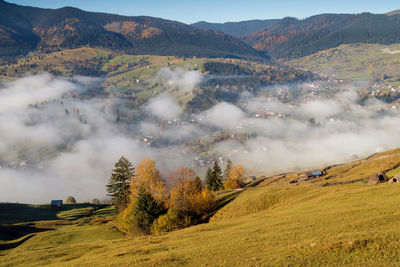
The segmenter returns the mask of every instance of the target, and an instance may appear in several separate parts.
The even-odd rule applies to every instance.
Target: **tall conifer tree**
[[[213,171],[212,169],[213,177],[213,188],[211,188],[215,191],[222,189],[223,189],[222,175],[222,171],[216,159],[214,162]]]
[[[232,161],[229,159],[228,159],[226,167],[224,171],[223,179],[224,183],[229,177],[230,175],[230,173],[232,170]]]
[[[209,167],[207,171],[205,179],[206,187],[208,190],[212,190],[213,186],[213,172],[211,168]]]
[[[208,190],[216,191],[222,189],[223,187],[222,176],[222,172],[220,166],[219,166],[217,161],[214,161],[214,165],[212,169],[210,168],[208,168],[206,176],[206,186]]]
[[[133,227],[145,234],[149,234],[152,225],[154,220],[160,215],[161,215],[162,211],[161,207],[159,206],[157,202],[149,192],[148,193],[143,185],[138,190],[136,201],[133,208],[134,222]]]
[[[133,176],[135,168],[133,166],[131,162],[122,156],[115,164],[115,167],[112,172],[109,182],[106,187],[108,193],[107,195],[111,197],[111,201],[114,206],[119,210],[117,211],[122,211],[128,203],[130,190],[129,189],[130,182]]]

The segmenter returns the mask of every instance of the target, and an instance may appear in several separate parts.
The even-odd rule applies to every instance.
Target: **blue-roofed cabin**
[[[323,175],[323,172],[319,170],[315,170],[317,171],[313,171],[312,174],[314,177],[319,177]]]
[[[51,208],[54,209],[58,209],[62,208],[63,202],[62,200],[52,200],[51,203]]]

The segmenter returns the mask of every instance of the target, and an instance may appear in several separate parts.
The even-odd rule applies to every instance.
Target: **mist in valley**
[[[82,77],[70,79],[57,78],[46,73],[1,83],[0,91],[0,202],[46,203],[53,199],[64,199],[71,194],[79,201],[89,201],[94,198],[104,199],[106,195],[105,187],[115,162],[123,155],[136,165],[145,157],[153,158],[164,175],[180,166],[193,167],[202,175],[205,167],[194,164],[199,155],[187,147],[187,141],[212,135],[216,132],[228,133],[233,136],[215,143],[209,154],[216,158],[230,159],[236,164],[243,164],[248,175],[270,175],[283,172],[304,170],[347,161],[374,153],[397,147],[400,136],[400,113],[394,108],[374,99],[363,102],[357,93],[357,87],[345,86],[333,98],[316,97],[310,100],[293,103],[284,103],[272,97],[242,93],[237,103],[219,102],[208,109],[190,114],[180,105],[173,95],[165,93],[155,96],[141,106],[134,109],[118,98],[104,97],[83,98],[78,96],[87,91],[101,90],[101,79]],[[205,77],[193,71],[187,72],[181,69],[162,68],[156,78],[168,89],[174,89],[188,95]],[[120,113],[128,114],[136,112],[132,121],[120,121]],[[240,141],[233,137],[236,133],[250,136]],[[158,143],[148,141],[152,139],[163,141]],[[290,91],[291,85],[285,85]]]

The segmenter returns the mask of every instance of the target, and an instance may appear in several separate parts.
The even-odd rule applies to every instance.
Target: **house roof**
[[[63,201],[61,200],[51,200],[51,205],[58,205],[63,204]]]
[[[315,176],[318,175],[322,175],[323,174],[322,171],[318,170],[314,171],[311,173]]]

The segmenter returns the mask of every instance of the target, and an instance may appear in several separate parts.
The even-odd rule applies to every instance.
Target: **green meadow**
[[[301,67],[312,71],[337,75],[335,78],[356,81],[370,81],[377,80],[381,81],[383,76],[385,76],[383,80],[393,85],[399,85],[400,69],[399,70],[400,59],[400,44],[389,45],[369,44],[344,44],[332,49],[324,50],[314,54],[298,59],[292,60],[289,64],[295,67]]]
[[[400,262],[400,210],[398,206],[400,199],[400,183],[390,184],[366,185],[367,177],[374,173],[398,168],[400,150],[394,150],[377,154],[362,160],[329,168],[325,176],[291,186],[289,182],[296,174],[290,174],[276,182],[276,177],[266,178],[261,184],[239,191],[221,192],[216,196],[220,203],[219,208],[211,217],[209,222],[181,230],[160,235],[144,236],[125,235],[117,230],[112,219],[115,211],[110,207],[95,208],[88,204],[67,205],[62,211],[54,211],[47,205],[0,204],[0,266],[119,266],[123,265],[142,266],[312,266],[398,266]],[[360,179],[365,178],[360,181],[349,183],[344,182]]]

